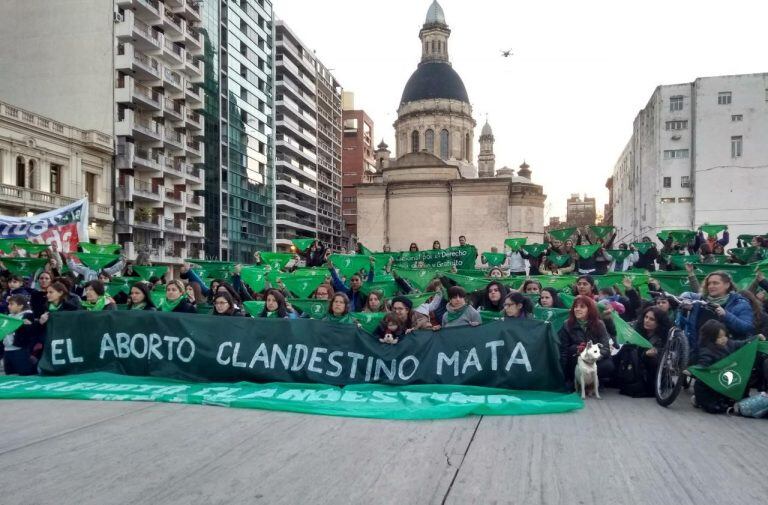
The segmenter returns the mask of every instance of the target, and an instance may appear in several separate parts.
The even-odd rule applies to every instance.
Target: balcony
[[[186,114],[186,122],[185,126],[190,130],[201,131],[203,130],[203,121],[202,116],[198,113],[187,109]]]
[[[282,191],[282,186],[277,192],[275,200],[275,204],[277,208],[284,207],[289,207],[308,214],[317,214],[316,207],[316,201],[309,201],[300,199],[294,196],[293,194]]]
[[[134,214],[134,218],[132,224],[129,218],[126,224],[133,225],[135,228],[153,231],[162,231],[162,223],[160,215],[146,216],[142,216]]]
[[[184,86],[182,76],[178,73],[174,71],[169,68],[163,68],[162,79],[164,86],[168,89],[173,93],[179,93],[183,92]]]
[[[190,164],[179,162],[177,160],[177,164],[180,169],[184,169],[188,181],[194,184],[203,184],[204,180],[203,177],[204,175],[202,170]]]
[[[166,115],[170,120],[174,122],[178,122],[183,121],[184,118],[185,108],[179,101],[167,98],[165,98],[163,102],[163,109]]]
[[[67,205],[76,201],[76,199],[52,193],[12,185],[0,184],[0,199],[2,199],[4,205],[13,206],[17,206],[21,209],[38,210],[44,211],[51,210]]]
[[[282,125],[284,127],[290,130],[308,142],[314,144],[317,140],[316,136],[309,130],[302,127],[287,116],[279,113],[276,118],[276,124],[278,128]]]
[[[187,193],[186,202],[187,207],[191,209],[195,209],[202,210],[203,205],[204,201],[203,197],[198,196],[191,193]]]
[[[187,58],[185,50],[171,41],[172,40],[165,39],[163,46],[163,55],[173,68],[179,68],[183,66]]]
[[[307,218],[303,218],[292,214],[281,212],[277,212],[275,215],[275,225],[277,226],[284,225],[297,227],[314,231],[316,225],[315,221]]]
[[[185,66],[186,71],[189,76],[191,82],[198,83],[203,81],[203,63],[201,59],[195,58],[187,58]]]
[[[162,13],[162,5],[156,0],[137,0],[133,1],[119,0],[117,2],[119,6],[124,7],[127,12],[130,9],[135,9],[136,17],[145,21],[151,24],[157,24]]]
[[[198,160],[198,162],[202,161],[203,153],[203,147],[200,141],[189,138],[186,141],[186,150],[189,157]]]
[[[131,43],[119,43],[117,46],[117,54],[115,58],[115,69],[127,72],[132,72],[137,79],[142,81],[159,79],[162,67],[157,60],[134,48]]]
[[[203,56],[203,36],[197,29],[193,29],[190,25],[187,25],[187,29],[185,31],[185,37],[184,41],[186,45],[187,49],[188,55],[199,56]]]
[[[133,10],[125,10],[123,21],[119,22],[115,28],[116,36],[119,41],[133,43],[136,48],[142,51],[148,52],[157,51],[161,46],[160,34],[145,22],[135,17]]]
[[[181,221],[177,221],[173,219],[164,218],[164,230],[167,232],[182,235],[184,234],[184,230]]]
[[[163,200],[163,192],[164,190],[162,186],[156,185],[150,182],[134,178],[133,181],[133,195],[138,199],[143,199],[152,202],[162,204]],[[130,189],[130,183],[127,189]]]
[[[305,106],[312,109],[316,107],[313,97],[299,89],[299,88],[293,81],[290,75],[281,74],[276,81],[278,94],[287,88],[292,94],[302,100]]]
[[[164,175],[166,175],[176,179],[184,179],[184,173],[181,169],[179,161],[174,162],[174,160],[167,157],[163,159],[162,167]]]
[[[193,85],[187,82],[185,89],[185,97],[187,105],[189,109],[195,109],[199,110],[204,108],[204,96],[203,92],[202,87]]]
[[[187,235],[191,237],[201,237],[201,238],[205,236],[205,231],[204,227],[200,222],[190,220],[186,222],[185,230]]]
[[[163,27],[166,33],[166,37],[172,40],[176,40],[183,38],[186,27],[186,23],[184,19],[171,13],[166,9],[163,16]]]
[[[165,194],[165,205],[170,206],[183,207],[184,193],[179,191],[175,191],[171,189],[166,189]]]
[[[138,116],[134,116],[133,129],[134,133],[133,135],[137,140],[158,141],[163,139],[163,126],[156,122],[144,117]]]

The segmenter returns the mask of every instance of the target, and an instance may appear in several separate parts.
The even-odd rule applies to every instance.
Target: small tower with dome
[[[480,150],[478,157],[478,175],[482,178],[495,176],[495,155],[493,150],[494,138],[491,127],[486,119],[485,125],[483,127],[479,138]]]

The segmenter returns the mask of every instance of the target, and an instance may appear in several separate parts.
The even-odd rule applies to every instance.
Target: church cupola
[[[446,22],[444,13],[442,8],[436,0],[434,0],[428,10],[425,22],[419,34],[422,44],[422,63],[433,62],[440,62],[449,63],[448,50],[448,39],[450,35],[450,30]]]
[[[493,150],[494,138],[491,128],[486,118],[486,122],[481,131],[481,134],[479,138],[480,150],[478,157],[478,173],[479,177],[495,177],[495,155]]]
[[[520,166],[518,172],[518,176],[530,180],[531,178],[532,173],[530,169],[530,166],[524,161]]]

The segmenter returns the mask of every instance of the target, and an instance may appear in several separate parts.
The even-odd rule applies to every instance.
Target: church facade
[[[523,163],[517,175],[508,167],[495,171],[494,138],[488,121],[481,130],[478,166],[473,163],[474,129],[476,125],[467,91],[458,73],[452,68],[448,52],[450,32],[442,7],[435,0],[429,7],[420,35],[422,60],[405,85],[394,126],[396,142],[394,158],[386,144],[380,143],[376,152],[377,173],[368,176],[357,188],[358,240],[371,249],[380,250],[387,244],[394,250],[407,250],[410,243],[415,241],[421,249],[430,248],[434,240],[440,241],[442,247],[458,246],[458,237],[463,235],[482,252],[496,245],[501,251],[505,238],[527,236],[530,242],[540,242],[543,237],[543,210],[546,197],[542,187],[533,183],[528,165]]]

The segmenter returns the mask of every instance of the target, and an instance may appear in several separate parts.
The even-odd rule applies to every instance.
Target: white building
[[[733,238],[740,234],[760,234],[768,232],[768,207],[763,204],[768,176],[768,73],[698,78],[692,83],[658,86],[647,104],[635,118],[632,136],[618,160],[613,170],[613,223],[617,230],[619,241],[630,241],[647,235],[653,237],[662,229],[694,229],[705,223],[728,225]]]
[[[112,171],[113,140],[111,136],[94,130],[85,131],[0,101],[0,216],[21,216],[46,212],[65,206],[88,195],[89,201],[89,237],[100,243],[111,243],[113,238]]]
[[[341,204],[341,87],[333,76],[282,20],[276,23],[276,121],[276,212],[275,216],[276,244],[281,251],[289,248],[293,237],[316,237],[338,249],[342,245]]]
[[[200,85],[203,81],[203,38],[198,28],[201,18],[198,2],[187,0],[82,0],[75,1],[7,0],[0,3],[0,94],[3,100],[86,130],[92,129],[116,138],[116,236],[129,258],[144,249],[156,263],[180,264],[185,257],[202,257],[204,231],[202,226],[204,177],[200,167],[204,160],[204,120],[198,112],[204,107],[204,97]]]

